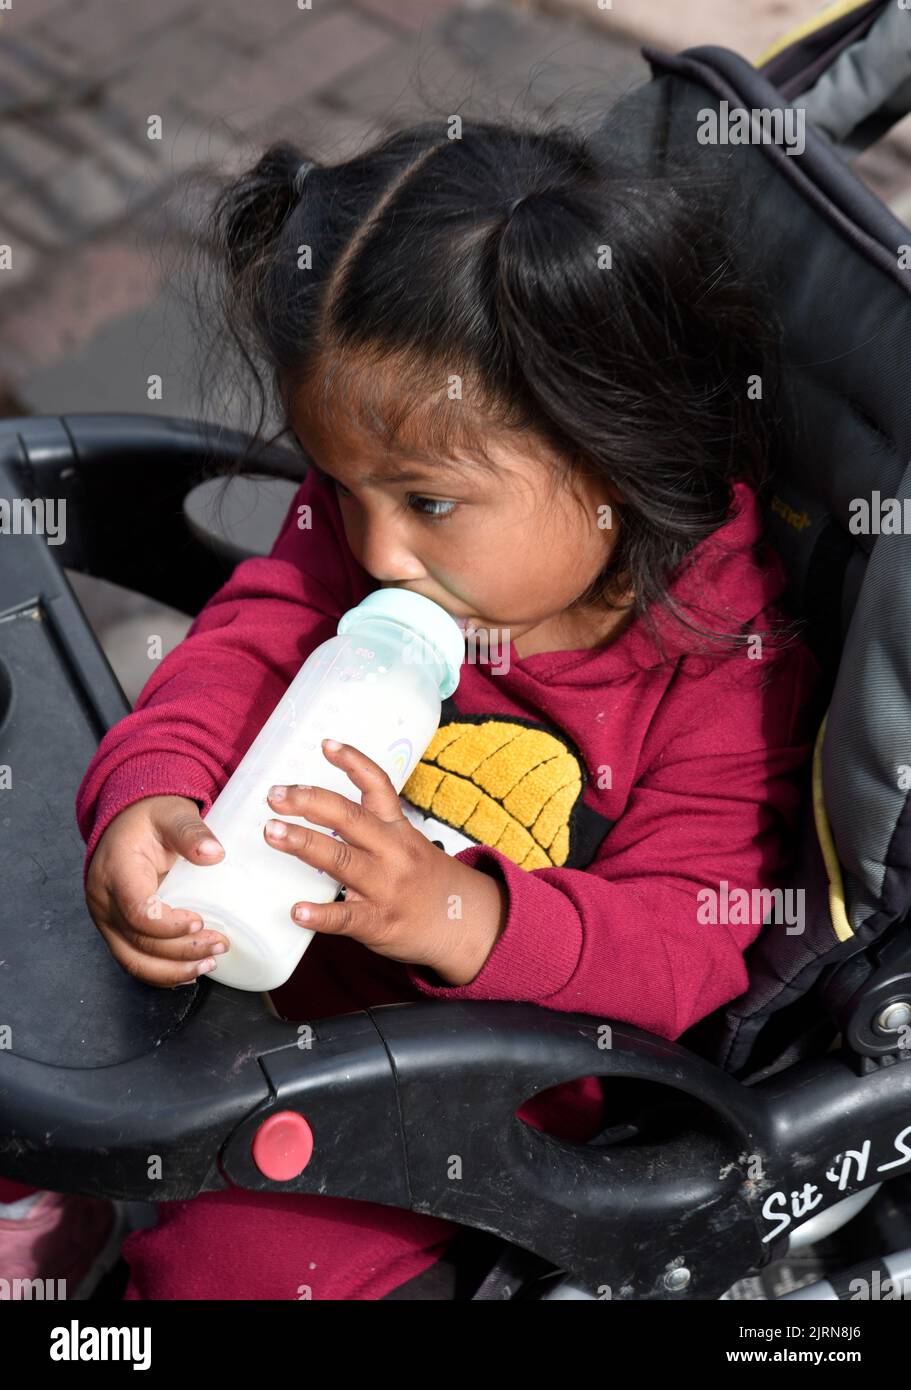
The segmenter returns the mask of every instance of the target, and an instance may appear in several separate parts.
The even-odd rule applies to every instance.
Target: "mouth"
[[[468,620],[468,615],[461,614],[455,611],[448,599],[441,599],[435,596],[424,594],[420,591],[403,585],[387,583],[382,583],[380,587],[388,590],[395,591],[411,592],[428,599],[442,608],[457,621],[462,623]]]
[[[418,593],[421,597],[425,597],[443,608],[465,634],[475,631],[481,632],[490,630],[499,632],[508,629],[508,624],[484,619],[471,612],[461,612],[447,599],[443,600],[431,595],[421,594],[419,590],[410,588],[405,584],[387,583],[380,583],[381,588],[394,591],[399,590],[406,592]]]

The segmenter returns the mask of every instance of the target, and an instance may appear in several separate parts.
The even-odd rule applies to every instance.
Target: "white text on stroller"
[[[825,1202],[826,1191],[818,1185],[805,1181],[801,1187],[788,1193],[783,1190],[773,1192],[766,1198],[761,1212],[765,1219],[778,1223],[763,1238],[763,1244],[776,1238],[796,1220],[800,1223],[816,1208]],[[843,1194],[850,1183],[865,1184],[869,1172],[872,1141],[866,1138],[859,1148],[846,1150],[836,1155],[831,1166],[825,1170],[825,1180]],[[900,1156],[878,1164],[874,1169],[877,1174],[904,1166],[911,1160],[911,1125],[903,1128],[893,1139],[893,1148]]]

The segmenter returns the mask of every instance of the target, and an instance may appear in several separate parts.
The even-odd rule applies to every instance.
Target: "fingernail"
[[[214,959],[207,959],[201,963],[197,968],[197,977],[214,969],[217,963]]]
[[[283,785],[275,785],[270,789],[269,798],[270,800],[279,801],[285,799],[287,792],[287,786]]]
[[[199,845],[200,852],[206,854],[220,853],[221,847],[217,841],[209,838],[201,841]]]
[[[280,839],[285,837],[287,833],[287,826],[285,822],[277,820],[268,820],[266,827],[268,834],[273,838]]]
[[[338,751],[343,746],[339,741],[329,738],[323,739],[323,746],[330,751]]]
[[[211,949],[213,955],[223,954],[229,949],[225,944],[219,942],[213,945]]]
[[[309,920],[311,913],[309,909],[305,907],[299,907],[294,910],[294,916],[296,920],[301,921]]]

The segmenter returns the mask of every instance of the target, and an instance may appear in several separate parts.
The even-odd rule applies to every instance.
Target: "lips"
[[[428,599],[444,609],[463,629],[501,628],[506,625],[487,622],[471,613],[461,613],[452,607],[448,600],[443,600],[435,596],[422,593],[405,585],[390,583],[381,583],[379,587],[385,589],[393,591],[397,590],[415,593]]]

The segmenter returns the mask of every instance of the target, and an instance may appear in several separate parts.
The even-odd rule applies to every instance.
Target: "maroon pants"
[[[122,1252],[131,1269],[126,1299],[177,1300],[378,1300],[434,1263],[460,1228],[451,1222],[373,1203],[321,1196],[231,1191],[205,1194],[188,1201],[161,1204],[159,1225],[128,1235]]]

